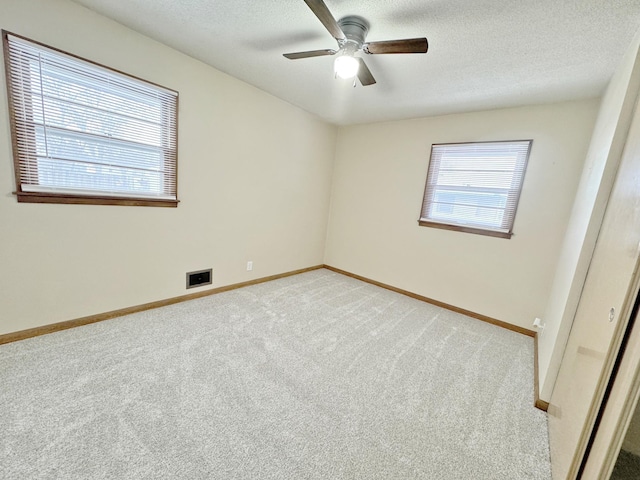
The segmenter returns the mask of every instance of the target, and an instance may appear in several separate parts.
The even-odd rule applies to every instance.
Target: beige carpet
[[[532,339],[326,270],[320,270],[0,347],[0,479],[149,479],[168,478],[195,479],[550,479],[546,414],[533,408]]]

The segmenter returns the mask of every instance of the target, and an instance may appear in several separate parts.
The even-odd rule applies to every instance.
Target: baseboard
[[[346,271],[325,264],[324,268],[349,277],[384,288],[439,307],[477,319],[530,337],[535,337],[536,332],[531,330],[508,323],[494,318],[464,309],[436,300],[405,290],[386,284]]]
[[[539,398],[540,391],[539,382],[538,352],[538,336],[537,331],[534,337],[534,398],[535,396],[534,405],[535,407],[546,412],[548,411],[549,406],[549,402],[544,401]]]
[[[420,295],[349,272],[325,264],[324,268],[386,289],[417,299],[454,312],[458,313],[504,328],[533,338],[534,344],[534,394],[535,398],[534,405],[537,408],[546,412],[550,404],[542,400],[539,397],[538,360],[538,347],[537,332],[486,316]]]
[[[248,281],[215,288],[200,292],[180,296],[144,304],[80,318],[47,325],[2,335],[0,335],[0,345],[60,331],[107,320],[126,315],[166,306],[212,295],[248,286],[266,282],[323,268],[323,264],[315,266],[260,278]]]
[[[549,403],[545,401],[538,398],[535,402],[535,407],[545,412],[547,412],[549,407]]]
[[[539,399],[538,365],[538,341],[536,332],[520,327],[483,315],[420,295],[327,265],[315,266],[247,281],[171,298],[71,320],[6,334],[0,336],[0,345],[103,321],[126,315],[162,307],[265,282],[324,268],[349,277],[432,304],[436,306],[532,337],[534,341],[534,379],[535,407],[546,412],[550,403]]]

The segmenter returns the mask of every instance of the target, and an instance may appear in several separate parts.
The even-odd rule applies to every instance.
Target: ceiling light
[[[348,55],[341,55],[337,57],[334,63],[334,69],[337,76],[344,79],[349,79],[355,77],[358,72],[359,66],[359,62],[355,57]]]

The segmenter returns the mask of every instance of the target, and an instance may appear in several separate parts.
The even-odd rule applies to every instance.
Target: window
[[[432,149],[419,225],[510,238],[532,140],[524,141],[509,141],[453,144],[434,144]]]
[[[42,203],[79,203],[158,206],[177,206],[177,93],[3,31],[3,38],[18,201]]]

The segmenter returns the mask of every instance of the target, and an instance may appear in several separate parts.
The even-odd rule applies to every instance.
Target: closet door
[[[638,261],[640,250],[640,120],[637,106],[633,119],[614,186],[611,194],[579,304],[548,410],[550,445],[553,478],[558,480],[575,479],[578,471],[620,344],[621,339],[629,320],[637,292]]]

